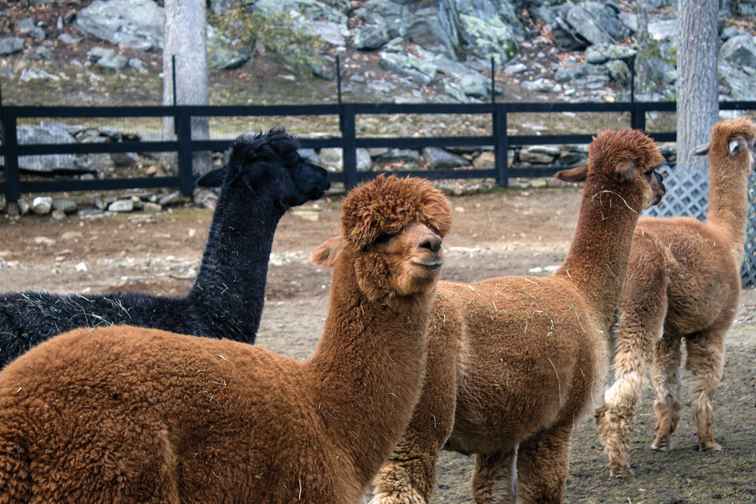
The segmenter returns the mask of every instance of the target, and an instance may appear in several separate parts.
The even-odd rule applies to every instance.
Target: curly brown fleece
[[[402,184],[396,184],[397,177],[393,175],[386,177],[381,173],[372,184],[352,193],[343,204],[342,227],[344,235],[354,247],[361,248],[371,244],[382,232],[392,236],[405,228],[409,223],[418,222],[424,224],[440,236],[445,236],[451,228],[451,211],[448,202],[441,192],[429,186],[424,179],[407,177]]]
[[[300,363],[257,347],[226,340],[215,340],[127,326],[72,331],[39,345],[0,372],[0,503],[218,503],[356,503],[406,427],[419,394],[424,370],[428,313],[442,262],[441,238],[425,225],[412,221],[385,242],[362,248],[342,247],[329,256],[334,269],[330,303],[322,338],[311,360]],[[356,190],[347,201],[353,204],[369,193],[373,202],[390,216],[401,214],[396,209],[412,208],[445,230],[450,226],[448,205],[429,184],[392,179],[376,192],[371,184]],[[359,258],[366,266],[378,260],[388,268],[388,290],[383,297],[371,298],[359,286],[365,284],[375,290],[353,265]],[[413,191],[425,192],[432,209],[426,212]],[[390,288],[394,280],[402,281],[398,296]],[[395,203],[376,204],[386,197]],[[412,191],[398,189],[407,183]]]

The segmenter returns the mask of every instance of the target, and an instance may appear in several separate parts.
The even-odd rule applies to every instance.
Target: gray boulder
[[[669,41],[676,45],[677,33],[677,21],[673,18],[668,19],[655,19],[649,20],[648,26],[648,30],[653,39],[659,41]]]
[[[52,199],[52,208],[56,210],[64,212],[66,214],[74,213],[78,210],[78,206],[76,202],[72,200],[68,199]]]
[[[15,27],[19,34],[25,35],[29,34],[29,32],[35,28],[35,24],[32,18],[28,17],[19,20],[15,23]]]
[[[730,63],[737,65],[745,65],[756,69],[756,44],[753,37],[748,34],[743,34],[732,37],[720,47],[719,57]]]
[[[34,80],[47,80],[51,81],[56,82],[60,81],[60,77],[56,75],[47,72],[41,69],[37,68],[24,68],[22,71],[20,78],[19,76],[20,81],[25,83]]]
[[[29,31],[28,36],[33,39],[37,41],[45,40],[46,36],[46,35],[44,31],[41,27],[34,27],[33,29]]]
[[[458,84],[454,82],[449,79],[444,78],[442,81],[446,95],[460,102],[464,103],[474,101],[467,96],[463,90]]]
[[[33,126],[18,126],[18,140],[19,144],[70,144],[76,143],[75,139],[64,129],[55,127]],[[55,155],[23,156],[18,159],[20,169],[37,172],[53,172],[57,170],[73,170],[78,168],[73,155],[67,154]]]
[[[338,172],[343,170],[343,153],[341,148],[324,148],[320,150],[318,164],[322,166],[330,172]]]
[[[7,37],[0,40],[0,56],[8,55],[23,51],[24,46],[24,42],[23,38],[17,37]]]
[[[335,66],[335,62],[324,58],[316,56],[317,57],[308,57],[306,58],[308,66],[315,76],[319,77],[326,80],[334,80],[336,77]]]
[[[424,162],[428,164],[430,169],[444,169],[455,168],[461,166],[467,166],[471,163],[466,159],[460,156],[451,153],[443,149],[434,147],[423,148],[421,156]]]
[[[79,12],[73,25],[82,32],[97,39],[104,40],[124,48],[142,50],[157,50],[163,48],[164,26],[165,18],[163,8],[158,6],[153,0],[110,0],[106,2],[96,0]]]
[[[587,63],[594,64],[601,64],[613,60],[629,60],[637,54],[637,50],[635,47],[612,44],[597,44],[587,48],[585,56]]]
[[[439,22],[444,34],[444,44],[448,49],[449,53],[458,57],[468,53],[484,60],[494,58],[497,64],[502,64],[512,59],[517,53],[517,46],[514,30],[502,20],[497,5],[491,0],[439,0]]]
[[[347,18],[346,14],[341,7],[335,8],[326,3],[310,0],[259,0],[251,5],[252,12],[259,12],[267,17],[274,19],[280,19],[282,14],[288,14],[294,22],[295,28],[307,33],[311,24],[317,21],[328,21],[346,29]]]
[[[735,66],[725,60],[720,58],[718,64],[718,68],[719,76],[730,89],[730,95],[733,99],[747,101],[756,100],[756,75],[752,75],[740,70]]]
[[[520,83],[520,87],[529,91],[534,92],[539,92],[544,93],[552,91],[553,86],[548,80],[544,79],[538,79],[533,81],[524,81]]]
[[[371,170],[373,164],[372,159],[370,153],[367,149],[363,148],[357,148],[356,151],[356,165],[357,171],[363,172]]]
[[[207,54],[207,63],[209,68],[218,69],[234,69],[246,63],[250,58],[249,53],[242,53],[234,48],[235,44],[231,39],[224,34],[208,25]]]
[[[81,37],[77,37],[68,33],[69,32],[65,32],[60,34],[57,38],[57,40],[67,45],[74,45],[79,43],[82,39]]]
[[[632,32],[618,17],[618,10],[608,4],[590,1],[585,1],[570,7],[565,19],[577,32],[581,36],[593,44],[613,44],[620,40],[627,38]]]
[[[557,17],[552,24],[552,36],[554,37],[556,46],[566,51],[581,51],[585,49],[589,46],[589,42],[583,37],[568,23],[561,17]]]
[[[346,46],[346,41],[343,34],[343,26],[326,21],[314,21],[309,27],[309,32],[313,37],[317,37],[329,44],[335,46]]]
[[[438,68],[434,63],[420,60],[419,58],[393,53],[385,52],[381,52],[380,55],[379,65],[384,69],[392,72],[401,73],[419,81],[424,85],[426,85],[433,81]]]
[[[101,68],[105,70],[118,71],[122,70],[128,66],[128,58],[113,51],[97,60],[97,65]]]
[[[389,37],[387,31],[382,26],[374,25],[369,25],[357,30],[354,37],[353,44],[356,49],[374,50],[379,48],[389,41]]]
[[[438,16],[439,10],[438,6],[430,6],[424,8],[418,9],[410,14],[403,29],[405,41],[406,40],[434,53],[446,53],[447,49],[444,41],[447,40],[447,35],[443,33],[441,24]]]
[[[490,80],[477,73],[468,73],[460,79],[459,84],[465,94],[474,98],[483,99],[487,98],[490,90]]]
[[[394,165],[395,168],[409,170],[418,168],[420,161],[420,155],[418,151],[411,149],[392,149],[379,157],[381,163],[386,163]]]
[[[39,196],[32,199],[31,209],[35,214],[40,215],[45,215],[51,212],[52,206],[52,198],[48,196]]]
[[[625,86],[630,84],[631,74],[629,66],[623,61],[619,60],[607,61],[603,66],[608,72],[611,79],[621,85]]]
[[[554,77],[555,82],[566,82],[585,77],[586,73],[585,64],[581,64],[568,67],[561,67],[555,72]]]

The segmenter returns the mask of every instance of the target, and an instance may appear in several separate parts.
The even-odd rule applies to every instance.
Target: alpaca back
[[[83,328],[53,339],[10,364],[0,376],[0,450],[9,449],[10,438],[36,464],[32,483],[48,487],[39,493],[51,502],[82,490],[105,501],[150,499],[149,489],[174,488],[179,499],[189,496],[193,502],[235,502],[233,495],[260,495],[258,502],[287,502],[297,497],[301,480],[303,499],[335,484],[320,455],[333,445],[321,432],[322,422],[305,391],[310,384],[301,371],[301,364],[257,347],[230,341],[219,341],[127,327],[115,327],[91,331]],[[19,476],[1,470],[1,486]],[[59,473],[67,475],[56,483],[46,476]],[[130,473],[135,466],[142,469],[137,479]],[[80,460],[97,460],[96,464],[80,464]]]
[[[607,370],[607,344],[590,313],[591,309],[582,296],[569,282],[557,277],[505,277],[464,285],[440,282],[439,295],[452,301],[446,304],[435,303],[431,321],[435,338],[445,324],[463,324],[460,367],[454,429],[448,443],[451,449],[464,453],[486,453],[493,447],[511,447],[519,440],[529,438],[538,430],[566,419],[578,419],[584,416],[590,406],[589,398],[601,390]]]
[[[657,283],[660,276],[666,277],[668,310],[665,324],[672,324],[683,329],[705,327],[722,316],[731,322],[735,315],[733,308],[739,302],[741,287],[739,271],[743,253],[735,254],[726,235],[718,228],[688,217],[674,218],[641,218],[636,229],[629,263],[627,288],[623,295],[622,306],[633,306],[641,296],[655,295],[657,289],[649,287]]]

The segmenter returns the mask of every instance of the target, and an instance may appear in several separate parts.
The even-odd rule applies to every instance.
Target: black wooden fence
[[[361,181],[376,176],[377,172],[357,172],[356,148],[402,148],[492,146],[495,154],[495,167],[491,169],[405,171],[401,173],[435,179],[494,178],[499,186],[506,186],[513,172],[508,165],[507,150],[512,147],[534,145],[589,144],[592,134],[526,135],[507,135],[508,114],[571,112],[576,113],[629,113],[631,128],[645,130],[647,112],[675,112],[676,102],[576,103],[530,103],[494,102],[477,104],[401,104],[343,103],[330,105],[213,106],[74,107],[0,106],[0,120],[2,124],[2,141],[0,155],[4,157],[5,181],[0,183],[0,192],[5,194],[6,204],[17,202],[23,193],[105,190],[136,188],[178,187],[185,195],[193,192],[192,151],[223,151],[229,147],[231,140],[193,140],[191,136],[191,117],[330,116],[338,116],[342,136],[327,138],[301,138],[301,145],[306,148],[343,148],[343,172],[329,174],[330,181],[344,183],[346,187],[352,187]],[[126,178],[93,180],[59,179],[40,181],[20,181],[18,156],[63,154],[124,153],[122,152],[175,152],[178,156],[178,176],[149,178]],[[155,141],[64,144],[20,145],[17,138],[18,119],[41,118],[83,118],[174,117],[177,136],[176,141]],[[397,115],[423,114],[465,114],[490,115],[492,135],[472,136],[399,137],[363,137],[356,134],[356,118],[361,115]],[[550,177],[564,166],[516,168],[516,177]],[[720,102],[721,110],[756,110],[756,102],[732,102]],[[650,132],[650,136],[659,142],[675,142],[676,132]]]

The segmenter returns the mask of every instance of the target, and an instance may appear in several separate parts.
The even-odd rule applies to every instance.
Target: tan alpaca
[[[128,326],[76,330],[47,341],[8,365],[0,374],[0,503],[231,503],[356,503],[407,425],[420,391],[425,359],[428,315],[443,258],[440,238],[450,230],[451,210],[444,196],[422,180],[383,178],[352,192],[344,202],[343,238],[328,241],[314,255],[334,266],[330,309],[315,355],[307,362],[296,362],[258,347],[227,340],[214,340]]]
[[[615,382],[605,395],[604,400],[594,414],[600,438],[609,457],[610,474],[618,476],[632,475],[628,460],[628,446],[635,423],[635,413],[654,350],[653,379],[655,395],[656,438],[652,445],[653,450],[671,449],[669,438],[679,421],[681,341],[685,338],[688,355],[687,367],[693,374],[693,389],[697,400],[695,416],[700,448],[704,450],[720,450],[713,433],[714,417],[712,399],[722,377],[725,334],[733,322],[739,302],[741,281],[739,271],[743,259],[747,220],[747,180],[752,168],[753,158],[750,152],[756,135],[756,128],[749,120],[739,119],[724,122],[713,127],[711,142],[696,152],[709,155],[710,164],[710,199],[707,225],[693,218],[641,218],[637,225],[631,250],[627,280],[620,304],[620,316],[614,331],[617,349],[615,360]]]
[[[576,422],[596,405],[603,392],[608,365],[608,333],[620,294],[635,225],[641,211],[658,196],[651,186],[659,186],[652,170],[664,161],[652,140],[638,131],[603,132],[591,143],[587,165],[558,174],[562,180],[586,181],[576,234],[566,261],[554,277],[503,277],[470,284],[440,282],[430,318],[426,382],[408,429],[376,480],[372,504],[429,503],[433,487],[438,450],[444,448],[477,457],[472,484],[475,503],[561,503],[567,474],[571,434]]]

